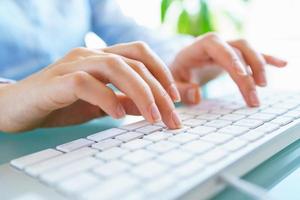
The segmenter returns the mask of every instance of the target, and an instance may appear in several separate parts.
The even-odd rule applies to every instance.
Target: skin
[[[257,107],[260,103],[256,91],[256,86],[265,87],[267,83],[265,68],[267,64],[276,67],[281,68],[286,66],[287,62],[279,58],[257,52],[247,41],[242,39],[225,42],[216,33],[210,33],[198,38],[190,45],[181,50],[175,58],[170,68],[175,79],[179,90],[181,94],[182,101],[187,104],[197,104],[201,100],[197,84],[202,85],[219,75],[224,71],[226,71],[237,85],[248,106],[253,107]],[[192,77],[198,71],[204,75],[201,77]],[[194,82],[199,83],[194,85]]]
[[[81,123],[107,114],[115,118],[123,118],[126,114],[141,115],[148,121],[152,123],[162,120],[170,129],[181,128],[181,121],[175,110],[173,102],[182,101],[187,104],[195,104],[200,102],[199,85],[194,83],[192,77],[193,71],[206,69],[208,64],[214,64],[220,67],[216,70],[208,68],[198,82],[202,84],[215,77],[223,70],[227,71],[239,88],[249,106],[258,106],[259,102],[255,90],[256,85],[265,86],[266,82],[264,68],[266,63],[279,67],[285,66],[286,62],[278,58],[258,53],[245,40],[238,40],[226,42],[221,39],[215,34],[211,33],[198,38],[190,45],[181,50],[175,58],[169,69],[160,59],[145,43],[139,42],[121,44],[101,49],[95,50],[84,48],[76,48],[55,63],[19,82],[12,84],[1,84],[0,89],[0,130],[7,132],[18,132],[40,127],[62,126]],[[249,65],[253,74],[245,73],[243,61]],[[109,88],[107,84],[112,84],[122,92],[116,92]]]

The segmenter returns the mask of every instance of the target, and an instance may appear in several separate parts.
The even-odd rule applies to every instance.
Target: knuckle
[[[214,32],[210,32],[210,33],[205,34],[204,38],[206,38],[208,40],[214,40],[219,39],[219,35],[218,34]]]
[[[247,40],[242,38],[243,39],[238,39],[237,42],[242,45],[248,45],[248,41]]]
[[[113,54],[108,54],[110,55],[107,55],[105,59],[106,59],[106,63],[109,65],[115,66],[116,65],[120,64],[122,61],[121,57]]]
[[[145,83],[146,84],[141,84],[139,90],[140,88],[140,92],[141,90],[143,95],[144,94],[146,96],[152,96],[152,91],[149,85]]]
[[[85,83],[88,77],[88,73],[87,73],[83,71],[76,71],[78,72],[74,72],[69,78],[70,82],[71,82],[71,86],[76,88],[77,87],[78,87]]]
[[[160,96],[162,96],[164,98],[169,98],[169,96],[165,89],[161,87],[159,87]]]
[[[81,47],[76,47],[78,48],[73,48],[75,49],[71,50],[70,55],[79,55],[87,50],[85,49],[87,48]]]
[[[142,54],[144,54],[148,53],[150,48],[149,48],[148,44],[144,43],[146,42],[140,41],[136,41],[138,42],[134,42],[133,45],[136,51],[136,53],[144,55]]]
[[[146,74],[144,73],[148,72],[148,70],[146,66],[141,62],[139,61],[135,61],[134,64],[135,70],[139,73]]]
[[[143,41],[136,41],[138,42],[134,42],[134,44],[137,48],[142,49],[147,49],[148,47],[147,43],[146,43]]]

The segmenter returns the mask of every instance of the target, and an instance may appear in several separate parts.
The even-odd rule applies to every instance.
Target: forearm
[[[8,83],[0,83],[0,88],[4,87],[8,85]]]

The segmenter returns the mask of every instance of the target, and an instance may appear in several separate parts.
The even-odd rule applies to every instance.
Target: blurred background
[[[289,64],[287,68],[278,70],[268,67],[268,79],[269,87],[277,89],[300,90],[300,67],[300,58],[298,54],[300,45],[300,26],[296,19],[300,19],[300,0],[153,0],[149,1],[133,0],[118,0],[123,11],[126,15],[135,19],[137,23],[150,28],[161,29],[169,34],[182,33],[197,36],[210,31],[217,31],[224,39],[245,38],[258,50],[262,52],[267,52],[288,60]],[[216,96],[223,95],[224,91],[231,91],[236,89],[226,75],[217,81],[209,84],[208,88],[211,96]],[[222,90],[219,89],[222,83]],[[224,90],[224,86],[229,89]]]

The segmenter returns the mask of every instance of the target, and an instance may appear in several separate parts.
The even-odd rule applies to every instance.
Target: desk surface
[[[61,128],[44,129],[40,129],[19,135],[12,135],[0,134],[0,164],[6,163],[15,158],[47,148],[55,147],[55,146],[72,140],[77,139],[108,128],[120,125],[121,121],[112,120],[109,118],[105,118],[100,120],[95,120],[89,123],[77,126]],[[299,187],[300,173],[300,139],[298,141],[292,144],[253,170],[244,177],[247,180],[263,187],[270,191],[270,194],[279,199],[300,199]],[[241,199],[248,199],[247,197],[237,192],[234,189],[228,188],[213,199],[218,200],[222,200],[226,199],[230,200]]]

